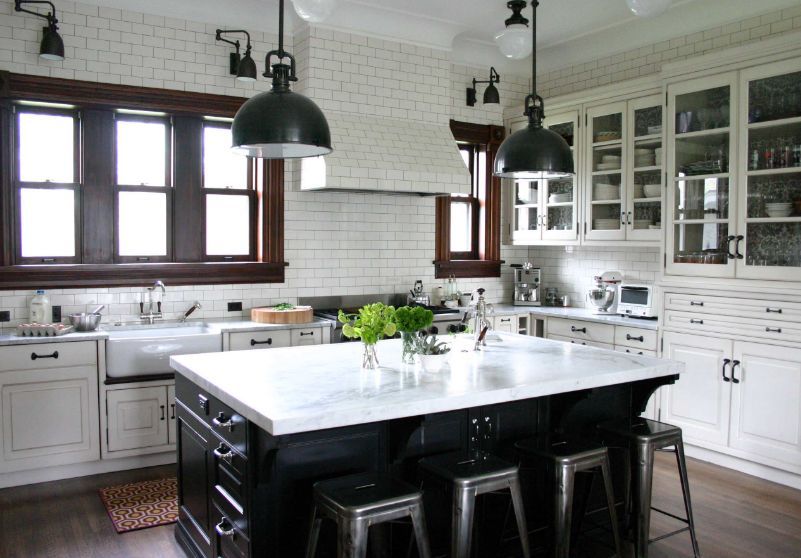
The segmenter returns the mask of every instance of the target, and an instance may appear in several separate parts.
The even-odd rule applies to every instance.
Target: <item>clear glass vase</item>
[[[415,341],[416,333],[410,332],[401,332],[402,348],[402,362],[406,364],[415,364],[416,345]]]
[[[369,345],[364,343],[364,348],[362,366],[360,366],[364,369],[377,369],[379,366],[379,362],[377,357],[376,348],[375,344]]]

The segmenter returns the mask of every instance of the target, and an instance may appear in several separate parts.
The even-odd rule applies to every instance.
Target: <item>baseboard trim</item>
[[[39,483],[105,473],[176,463],[176,451],[166,453],[105,460],[37,469],[0,474],[0,488],[5,488]]]
[[[790,487],[801,491],[801,476],[785,471],[738,458],[701,447],[685,444],[685,452],[687,456],[728,468],[753,476]]]

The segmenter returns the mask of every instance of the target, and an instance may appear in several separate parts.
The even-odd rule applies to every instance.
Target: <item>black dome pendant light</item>
[[[236,113],[232,126],[233,147],[248,156],[269,159],[303,158],[324,155],[332,151],[329,126],[321,109],[309,98],[291,91],[289,82],[296,81],[294,57],[283,49],[284,0],[279,0],[279,49],[267,52],[264,76],[272,79],[272,90],[258,94],[246,101]],[[273,55],[278,60],[270,66]],[[289,59],[289,64],[282,63],[283,59]]]
[[[544,101],[536,92],[536,64],[537,60],[536,39],[536,12],[539,1],[532,0],[533,16],[532,26],[533,40],[532,65],[532,92],[525,99],[525,115],[529,118],[528,126],[507,137],[501,145],[495,157],[493,171],[495,176],[506,178],[535,179],[574,174],[573,156],[570,147],[562,136],[542,126],[544,115]]]

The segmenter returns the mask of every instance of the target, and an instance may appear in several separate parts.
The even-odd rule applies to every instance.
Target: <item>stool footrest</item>
[[[665,511],[655,507],[651,507],[652,510],[682,522],[686,524],[689,524],[689,520],[687,518],[681,517],[678,516],[670,512]]]
[[[690,530],[689,526],[683,528],[661,535],[655,538],[649,539],[649,544],[659,541],[664,539]]]

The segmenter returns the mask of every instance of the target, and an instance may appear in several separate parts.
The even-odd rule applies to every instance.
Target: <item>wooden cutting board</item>
[[[311,306],[297,306],[293,309],[287,310],[277,310],[273,307],[267,307],[253,308],[251,311],[251,320],[259,323],[280,324],[299,324],[313,322],[313,310]]]

